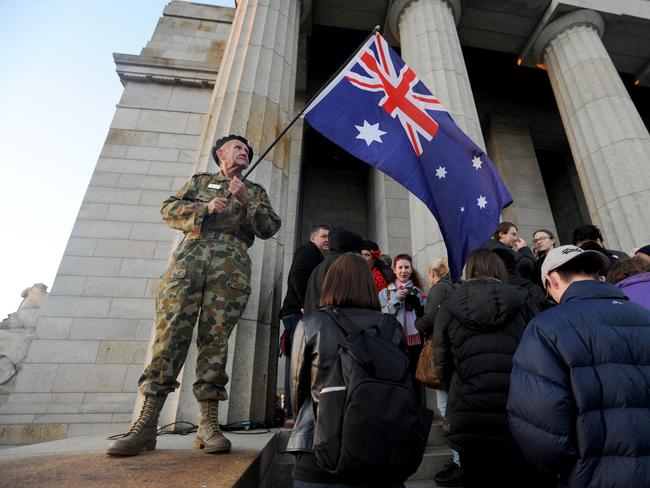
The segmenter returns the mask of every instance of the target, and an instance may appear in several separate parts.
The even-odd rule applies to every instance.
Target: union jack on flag
[[[488,156],[455,123],[449,114],[410,68],[391,48],[381,35],[373,34],[350,61],[305,109],[304,117],[313,128],[351,154],[394,178],[424,203],[436,218],[446,245],[452,278],[459,279],[468,253],[481,246],[498,226],[501,209],[512,202],[509,192]]]
[[[390,48],[384,38],[377,34],[375,41],[376,52],[370,49],[362,52],[359,58],[359,65],[367,72],[368,77],[350,70],[345,73],[345,77],[354,85],[363,90],[380,92],[384,95],[379,104],[391,117],[397,118],[406,132],[415,152],[418,157],[422,155],[422,147],[418,138],[418,134],[430,142],[435,135],[439,126],[433,118],[425,110],[444,110],[440,102],[427,91],[419,93],[413,88],[420,82],[411,68],[404,63],[398,73],[390,56],[386,56]]]

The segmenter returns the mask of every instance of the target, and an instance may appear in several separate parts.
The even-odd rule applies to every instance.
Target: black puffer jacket
[[[461,453],[476,454],[502,452],[519,452],[518,447],[508,431],[506,407],[513,356],[527,323],[539,311],[528,290],[503,283],[497,280],[486,281],[474,279],[464,283],[450,294],[437,316],[433,336],[434,355],[439,374],[449,386],[449,395],[445,422],[442,426],[449,445]]]

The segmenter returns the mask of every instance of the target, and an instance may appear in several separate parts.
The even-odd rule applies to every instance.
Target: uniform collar
[[[216,177],[217,181],[229,181],[230,179],[220,170],[216,173]]]

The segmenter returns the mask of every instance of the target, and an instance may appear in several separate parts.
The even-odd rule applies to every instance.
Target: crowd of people
[[[561,245],[549,228],[534,231],[530,248],[513,222],[503,222],[482,247],[469,254],[462,279],[453,282],[444,256],[431,262],[427,269],[428,290],[409,255],[403,253],[387,259],[375,242],[365,241],[355,233],[339,227],[316,226],[311,233],[311,250],[322,253],[310,262],[311,275],[299,266],[304,247],[297,251],[288,276],[289,288],[283,308],[284,333],[283,350],[288,354],[285,393],[286,426],[294,426],[288,450],[297,456],[294,487],[369,486],[363,479],[347,479],[322,468],[313,453],[314,428],[323,380],[332,370],[342,333],[319,307],[338,306],[362,328],[383,324],[396,342],[394,327],[400,329],[401,345],[408,359],[417,402],[424,402],[423,388],[414,377],[425,339],[432,339],[435,373],[442,383],[436,392],[436,405],[452,458],[434,478],[438,486],[573,487],[601,486],[650,487],[650,244],[635,251],[634,256],[606,248],[600,229],[591,224],[575,228],[572,245]],[[382,322],[382,313],[393,321]],[[293,290],[299,281],[302,290]]]

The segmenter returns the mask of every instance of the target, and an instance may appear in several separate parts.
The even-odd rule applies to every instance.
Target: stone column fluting
[[[508,114],[490,113],[489,127],[486,132],[487,139],[486,144],[491,158],[509,189],[514,203],[502,211],[502,218],[507,221],[517,222],[519,235],[527,241],[528,245],[532,248],[532,238],[534,231],[541,228],[550,229],[557,234],[551,208],[540,169],[527,119],[519,116]]]
[[[647,215],[650,204],[650,136],[619,75],[601,40],[606,26],[601,14],[590,10],[577,10],[565,15],[550,23],[538,36],[533,47],[534,61],[545,64],[548,73],[593,223],[600,227],[607,247],[629,250],[650,243],[650,220]]]
[[[211,159],[210,150],[216,139],[227,134],[241,134],[247,138],[255,150],[253,161],[268,147],[293,116],[301,0],[241,0],[237,5],[232,27],[213,93],[210,107],[200,142],[196,172],[216,170],[215,162]],[[223,402],[219,414],[221,424],[249,420],[254,422],[265,420],[275,401],[276,359],[273,345],[277,343],[278,328],[270,325],[276,321],[277,294],[281,293],[282,258],[282,240],[276,236],[266,241],[256,240],[249,252],[253,266],[251,280],[252,291],[245,311],[230,338],[227,371],[230,377],[228,402]],[[257,167],[248,179],[265,187],[275,211],[281,215],[286,209],[292,132],[290,130]],[[173,417],[177,420],[193,421],[184,413],[198,410],[189,386],[195,379],[192,351],[182,374],[180,396]]]
[[[402,57],[434,95],[450,113],[460,128],[466,132],[479,147],[485,146],[456,27],[461,15],[460,0],[398,0],[393,2],[388,17],[389,28],[393,36],[400,41]],[[410,194],[410,215],[412,235],[412,249],[416,266],[422,273],[432,259],[446,255],[446,249],[438,225],[428,209],[420,200]]]

